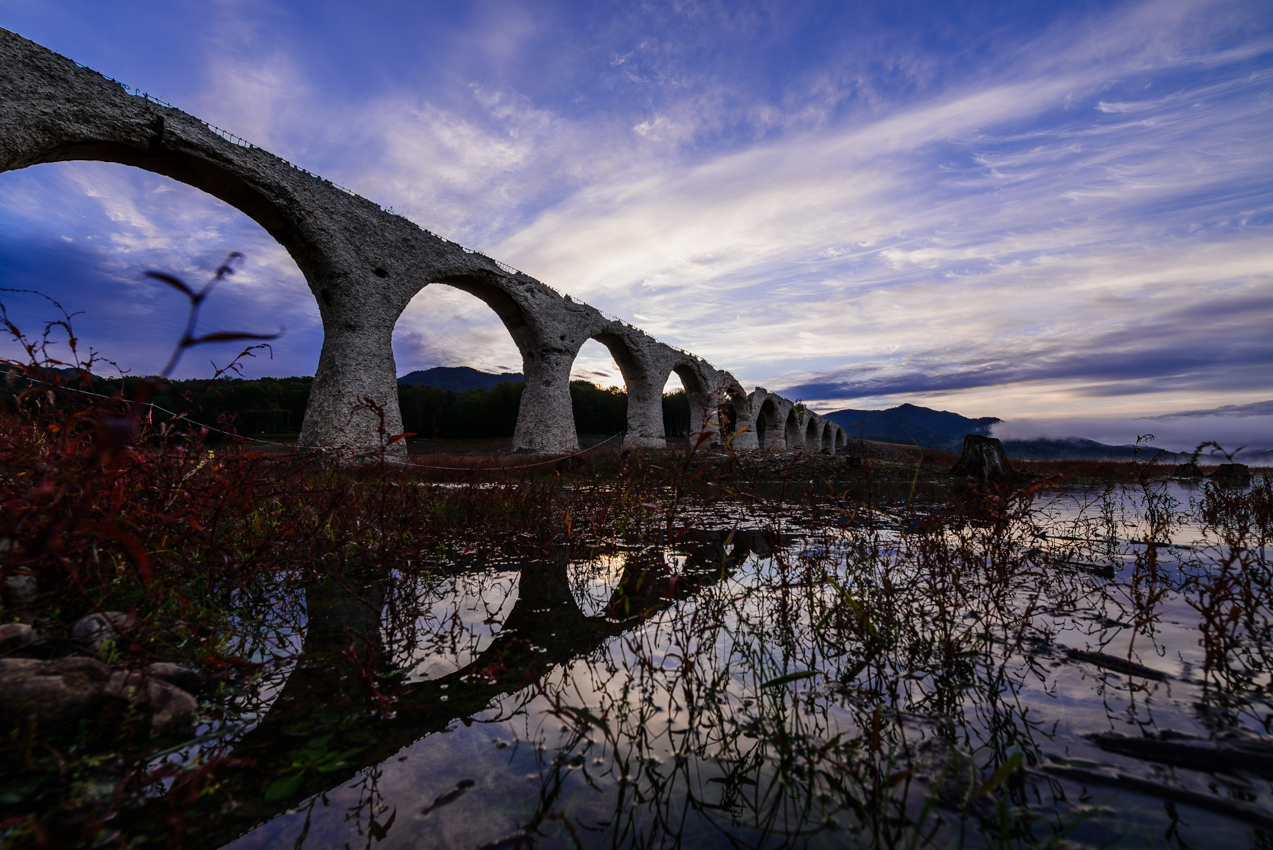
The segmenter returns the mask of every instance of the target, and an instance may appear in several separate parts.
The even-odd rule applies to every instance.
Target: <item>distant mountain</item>
[[[477,389],[489,389],[497,384],[505,382],[520,383],[524,381],[524,376],[520,373],[489,373],[466,367],[435,367],[430,369],[413,371],[397,379],[399,385],[421,385],[462,392]]]
[[[989,435],[993,425],[1001,421],[995,417],[969,418],[952,412],[935,410],[910,404],[904,404],[887,410],[877,411],[848,409],[826,414],[828,418],[846,428],[852,439],[859,435],[868,440],[912,445],[957,453],[962,450],[963,438],[966,434]],[[1186,461],[1188,456],[1142,449],[1138,455],[1135,447],[1130,445],[1110,445],[1082,438],[1041,439],[1003,441],[1005,452],[1010,459],[1049,460],[1074,459],[1129,460],[1138,456],[1144,459],[1158,457],[1164,460]]]
[[[952,412],[935,410],[910,404],[879,411],[847,409],[825,414],[829,419],[846,428],[851,439],[860,436],[868,440],[904,444],[916,444],[922,447],[958,452],[962,448],[963,436],[970,433],[988,435],[990,427],[1001,420],[994,417],[971,419]]]

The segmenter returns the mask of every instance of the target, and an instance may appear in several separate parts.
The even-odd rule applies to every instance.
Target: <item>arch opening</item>
[[[719,412],[712,409],[712,396],[711,391],[692,366],[686,363],[680,363],[672,368],[670,377],[664,384],[665,392],[672,375],[678,379],[684,391],[683,400],[673,399],[674,407],[685,416],[675,436],[690,438],[706,429],[708,422],[717,420]]]
[[[600,334],[584,342],[575,357],[570,376],[570,391],[575,428],[581,447],[587,447],[612,438],[628,430],[631,402],[627,378],[637,368],[625,342],[614,334]]]
[[[766,397],[757,412],[755,425],[760,446],[763,450],[771,448],[781,434],[781,430],[779,425],[776,406],[771,398]]]
[[[483,301],[499,318],[513,337],[514,341],[522,347],[524,336],[523,329],[528,328],[529,323],[520,306],[502,289],[489,281],[473,275],[456,275],[441,278],[432,282],[446,285],[469,294]]]
[[[175,275],[197,291],[233,251],[244,255],[201,306],[197,333],[224,331],[274,333],[283,325],[288,331],[272,343],[273,355],[244,359],[244,376],[249,379],[313,374],[322,338],[319,308],[289,247],[254,216],[199,187],[138,164],[65,156],[27,167],[7,169],[0,178],[0,251],[8,287],[41,291],[79,314],[73,321],[82,354],[91,347],[136,375],[159,373],[184,332],[188,302],[167,286],[141,276],[150,269]],[[242,341],[208,344],[182,358],[173,378],[207,377],[211,361],[222,367],[246,346]],[[46,301],[9,296],[5,299],[18,327],[30,332],[49,318]],[[300,410],[277,420],[285,432],[301,428]],[[4,355],[21,358],[18,351],[5,348]]]
[[[416,434],[408,440],[417,445],[445,446],[439,440],[485,440],[501,447],[515,436],[524,389],[524,359],[513,328],[519,331],[528,325],[515,303],[496,287],[474,278],[451,278],[422,286],[398,317],[393,334],[393,348],[399,385],[398,396],[404,432]],[[471,357],[457,356],[458,352],[475,355]]]
[[[834,440],[835,436],[833,424],[828,423],[824,423],[825,427],[823,428],[821,442],[821,448],[823,452],[830,455],[834,455],[835,451],[835,445]]]
[[[753,407],[753,396],[749,396],[737,381],[729,377],[722,389],[720,424],[722,435],[735,450],[751,450],[763,448],[757,430],[756,413]]]
[[[39,164],[73,162],[98,162],[125,165],[165,177],[203,191],[245,214],[287,247],[293,228],[272,202],[241,177],[214,161],[182,151],[163,149],[155,153],[143,153],[129,144],[107,141],[94,141],[63,145],[38,153],[18,167],[27,167]],[[13,170],[7,162],[1,170]],[[162,128],[162,117],[157,126]]]
[[[689,433],[691,425],[691,406],[690,397],[678,373],[672,371],[661,390],[661,404],[663,415],[665,439],[683,440]]]
[[[785,424],[785,433],[786,449],[793,452],[798,451],[803,449],[803,441],[801,437],[798,414],[794,408],[788,412]]]
[[[741,387],[733,386],[724,392],[721,402],[721,412],[719,420],[723,436],[732,437],[740,428],[745,427],[748,419],[749,403],[748,397]]]
[[[397,669],[409,671],[404,682],[413,683],[437,679],[470,665],[493,644],[509,619],[522,591],[523,571],[496,567],[464,570],[454,574],[405,577],[402,592],[410,594],[419,606],[415,618],[382,617],[380,635],[384,650]],[[344,623],[338,621],[335,626],[338,635],[345,638]]]
[[[328,250],[321,240],[328,235],[316,217],[288,213],[302,204],[290,165],[256,160],[249,166],[232,142],[226,150],[205,143],[197,129],[193,138],[184,134],[191,130],[184,120],[174,123],[171,136],[166,135],[167,113],[140,104],[108,85],[101,97],[101,116],[78,116],[81,121],[101,117],[101,126],[118,137],[81,142],[75,137],[82,132],[80,124],[61,124],[51,116],[40,133],[28,134],[21,141],[42,139],[44,147],[8,147],[8,158],[0,163],[0,171],[10,171],[38,164],[81,161],[119,164],[169,178],[212,196],[256,222],[289,254],[315,297],[322,325],[321,344],[298,439],[302,446],[339,445],[366,449],[381,446],[383,434],[398,432],[401,426],[393,377],[392,327],[382,314],[358,314],[359,288],[341,285],[352,275],[373,274],[373,268],[354,268],[341,253]],[[381,405],[382,417],[359,403],[366,398]],[[389,447],[390,454],[405,454],[405,445]],[[317,192],[339,192],[317,185]]]
[[[567,567],[572,595],[581,613],[587,617],[601,616],[607,614],[611,602],[624,577],[629,556],[627,552],[597,553],[587,560],[571,560]]]

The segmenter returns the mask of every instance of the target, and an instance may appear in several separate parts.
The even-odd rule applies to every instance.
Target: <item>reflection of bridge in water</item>
[[[514,451],[564,453],[578,448],[569,389],[569,374],[579,350],[589,339],[605,344],[617,363],[627,388],[626,447],[664,447],[662,390],[674,372],[691,398],[691,430],[717,442],[726,430],[734,448],[833,452],[847,444],[846,430],[798,404],[759,387],[750,393],[729,373],[490,258],[423,230],[412,222],[241,139],[0,28],[0,172],[48,162],[87,160],[122,163],[175,179],[213,195],[256,221],[291,254],[316,298],[325,336],[301,435],[301,445],[378,448],[383,435],[402,432],[391,338],[396,322],[412,298],[430,283],[446,284],[479,297],[498,314],[521,353],[525,383],[514,440]],[[383,408],[385,432],[365,400]],[[388,450],[405,453],[405,446],[396,442]]]
[[[218,774],[218,782],[240,805],[213,828],[185,838],[189,846],[218,847],[316,794],[339,787],[370,767],[386,761],[415,742],[484,711],[505,696],[533,685],[552,672],[590,654],[696,591],[730,577],[750,554],[768,555],[771,544],[761,532],[693,534],[697,542],[680,546],[689,555],[674,574],[657,550],[643,548],[625,553],[622,569],[596,614],[585,615],[570,577],[568,552],[521,566],[516,600],[490,643],[459,669],[431,680],[399,685],[370,659],[385,657],[382,635],[387,612],[381,579],[370,580],[365,586],[350,586],[328,579],[306,591],[307,627],[302,649],[282,690],[274,697],[261,721],[233,745],[231,757],[253,760],[254,768]],[[315,735],[331,733],[327,752],[353,752],[338,770],[306,772],[291,792],[268,801],[263,789],[299,761]],[[375,677],[383,695],[392,699],[392,717],[369,718],[364,709],[368,676]],[[332,725],[332,708],[351,711],[355,722]]]

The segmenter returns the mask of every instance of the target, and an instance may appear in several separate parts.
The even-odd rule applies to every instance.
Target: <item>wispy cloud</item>
[[[668,165],[596,184],[555,206],[497,247],[511,261],[620,315],[641,315],[652,332],[690,346],[749,379],[809,393],[815,401],[958,389],[1048,378],[1154,382],[1174,391],[1188,378],[1199,397],[1219,401],[1270,390],[1270,379],[1250,367],[1268,358],[1252,308],[1265,307],[1273,261],[1267,235],[1273,207],[1272,156],[1262,141],[1270,126],[1268,75],[1213,63],[1191,16],[1158,17],[1160,3],[1115,21],[1140,28],[1062,49],[1067,33],[1050,33],[1047,45],[1030,45],[996,76],[872,120],[794,136],[681,167]],[[1099,108],[1114,88],[1142,88],[1198,64],[1220,70],[1167,96],[1137,102],[1135,120]]]

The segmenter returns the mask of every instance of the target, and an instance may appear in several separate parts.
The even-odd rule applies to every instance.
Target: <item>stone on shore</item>
[[[78,619],[71,627],[71,637],[99,654],[118,635],[118,630],[127,624],[127,615],[121,612],[110,611],[102,613],[95,612]]]
[[[198,694],[202,689],[205,683],[204,677],[200,673],[190,668],[168,662],[159,662],[149,665],[144,671],[147,676],[164,681],[190,694]]]
[[[37,641],[39,637],[37,632],[31,625],[23,623],[5,623],[0,626],[0,652],[12,652]]]
[[[0,659],[0,714],[12,717],[34,717],[40,725],[57,724],[81,716],[99,703],[111,678],[110,668],[95,659],[76,657],[48,661],[22,658]]]
[[[111,677],[104,691],[107,696],[126,701],[140,710],[149,714],[151,726],[159,731],[168,731],[189,726],[197,709],[197,701],[187,692],[159,678],[147,674],[127,671],[117,671]]]
[[[38,585],[35,578],[29,574],[15,573],[4,578],[3,595],[6,606],[14,608],[20,608],[32,605],[38,596]]]

